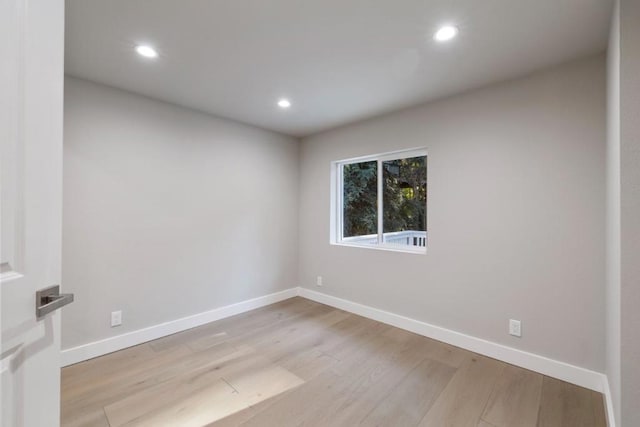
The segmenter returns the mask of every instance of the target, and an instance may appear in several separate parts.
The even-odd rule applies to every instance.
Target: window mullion
[[[378,219],[377,223],[378,239],[378,244],[383,244],[383,180],[384,176],[382,166],[382,160],[378,159],[377,162],[377,207]]]

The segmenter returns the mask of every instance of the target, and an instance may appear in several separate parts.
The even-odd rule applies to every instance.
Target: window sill
[[[385,245],[371,245],[350,243],[338,242],[330,242],[331,245],[336,246],[340,246],[358,248],[369,249],[381,251],[394,252],[407,253],[412,254],[423,255],[427,253],[427,247],[416,247],[415,249],[403,248],[395,246]]]

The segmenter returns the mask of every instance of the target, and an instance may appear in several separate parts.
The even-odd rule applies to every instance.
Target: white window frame
[[[341,160],[331,162],[332,189],[331,194],[331,225],[330,244],[335,245],[346,246],[389,251],[419,254],[426,254],[428,242],[422,247],[401,247],[383,242],[383,185],[384,181],[383,162],[393,160],[425,156],[428,162],[427,148],[414,148],[405,150],[396,151]],[[377,161],[377,213],[378,217],[377,232],[377,244],[359,243],[344,241],[343,214],[343,167],[350,164],[366,162]]]

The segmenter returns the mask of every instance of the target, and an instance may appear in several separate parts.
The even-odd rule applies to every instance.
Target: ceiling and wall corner
[[[612,1],[608,0],[543,0],[529,1],[495,0],[478,1],[366,0],[351,1],[331,0],[304,2],[298,0],[205,2],[200,0],[137,2],[125,0],[66,0],[66,70],[68,74],[298,137],[304,136],[351,122],[429,101],[495,82],[519,76],[576,58],[604,51],[606,47]],[[443,24],[453,24],[459,28],[458,38],[446,44],[433,41],[434,32]],[[140,44],[151,45],[160,56],[152,62],[132,52]],[[283,97],[292,101],[292,107],[285,111],[274,107],[278,99]]]

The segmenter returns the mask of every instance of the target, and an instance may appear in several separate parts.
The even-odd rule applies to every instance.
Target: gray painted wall
[[[620,351],[620,222],[620,73],[620,37],[619,4],[616,4],[612,19],[607,60],[607,161],[606,232],[607,236],[606,255],[606,373],[608,378],[614,410],[615,419],[620,421],[620,394],[621,390]]]
[[[63,316],[63,349],[297,286],[298,140],[77,79],[67,78],[65,84],[63,282],[66,291],[76,293],[76,302],[65,309]],[[123,326],[110,329],[110,312],[114,310],[123,310]]]
[[[640,2],[622,0],[617,2],[613,15],[608,53],[608,125],[607,162],[607,275],[606,289],[607,329],[606,373],[608,377],[617,425],[626,426],[640,426],[640,333],[640,314],[637,308],[640,304],[640,224],[640,125],[639,117],[640,105],[640,29]]]
[[[640,0],[621,0],[620,5],[620,92],[621,190],[621,371],[621,418],[623,427],[640,426],[640,309],[640,232]]]
[[[300,284],[314,289],[317,275],[324,276],[322,292],[598,371],[605,371],[605,315],[604,311],[605,251],[606,66],[604,56],[600,55],[433,103],[354,124],[303,139],[301,151],[300,218]],[[330,245],[330,161],[420,146],[428,148],[428,224],[430,240],[426,256]],[[507,335],[508,318],[522,319],[523,335],[520,339]]]

